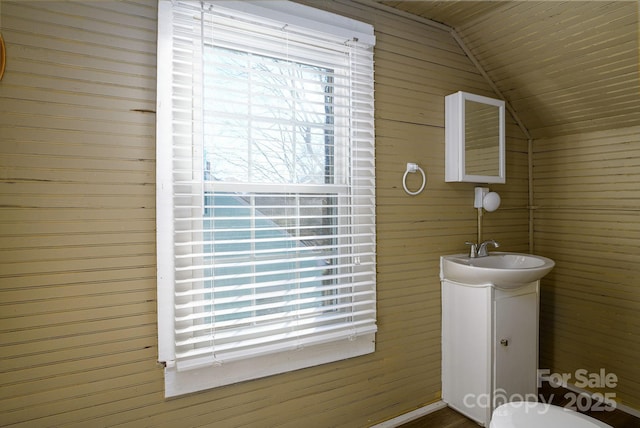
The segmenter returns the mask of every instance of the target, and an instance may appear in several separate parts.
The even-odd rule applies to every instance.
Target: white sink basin
[[[539,280],[551,271],[555,264],[553,260],[540,256],[522,253],[490,252],[488,256],[483,257],[471,258],[464,254],[441,256],[441,279],[446,279],[468,285],[492,285],[502,288],[515,288]]]

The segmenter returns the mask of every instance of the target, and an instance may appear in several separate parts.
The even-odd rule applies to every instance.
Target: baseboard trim
[[[552,382],[549,376],[542,375],[544,376],[540,376],[540,380],[547,382],[551,385],[557,387],[563,387],[569,390],[578,394],[585,395],[589,397],[595,401],[599,401],[597,397],[594,397],[593,393],[587,390],[577,387],[571,383],[562,384],[557,382]],[[620,403],[616,403],[616,409],[635,417],[640,418],[640,410],[630,407]]]
[[[406,413],[394,418],[372,426],[371,428],[394,428],[399,426],[405,423],[412,421],[421,417],[429,414],[448,406],[441,400],[419,408],[413,411]]]

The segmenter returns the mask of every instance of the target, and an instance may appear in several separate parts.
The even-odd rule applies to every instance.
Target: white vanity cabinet
[[[482,285],[467,285],[444,279],[442,283],[442,396],[447,405],[488,427],[493,409],[504,402],[525,400],[533,402],[537,398],[539,280],[519,287],[505,289],[497,288],[490,284]]]

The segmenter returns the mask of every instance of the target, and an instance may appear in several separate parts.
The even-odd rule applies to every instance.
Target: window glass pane
[[[205,241],[209,243],[205,247],[205,264],[212,266],[204,275],[210,279],[204,287],[214,288],[210,296],[214,305],[203,308],[203,312],[212,312],[218,327],[226,325],[235,328],[243,325],[236,321],[247,318],[247,328],[261,322],[266,323],[309,316],[316,317],[331,310],[337,302],[332,296],[338,292],[329,287],[336,282],[332,277],[335,273],[331,266],[335,264],[338,253],[336,242],[336,195],[259,195],[243,196],[231,193],[210,193],[205,196]],[[282,314],[274,319],[271,314]],[[323,308],[318,311],[311,308]]]
[[[319,184],[333,183],[333,143],[333,71],[326,68],[248,53],[208,46],[205,51],[205,177],[209,180],[227,182],[300,184],[298,183]]]

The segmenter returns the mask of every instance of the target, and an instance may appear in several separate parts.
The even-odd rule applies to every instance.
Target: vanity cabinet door
[[[519,292],[504,293],[497,289],[494,298],[494,402],[496,406],[508,401],[535,401],[537,396],[538,338],[538,301],[537,284],[533,284]],[[529,290],[535,285],[534,291]]]
[[[492,298],[492,287],[479,287],[467,286],[444,280],[442,284],[442,371],[442,399],[450,407],[472,419],[488,426],[492,408],[489,407],[492,378],[491,344],[492,330],[491,318]]]

